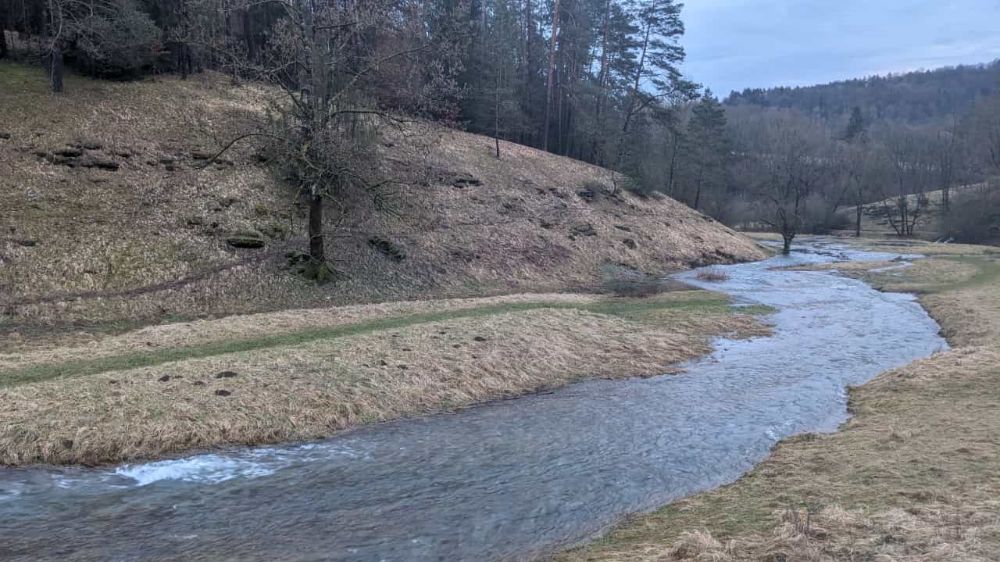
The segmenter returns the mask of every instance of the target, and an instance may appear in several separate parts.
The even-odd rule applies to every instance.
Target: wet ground
[[[592,537],[624,514],[653,508],[689,494],[732,481],[763,459],[776,441],[799,432],[833,430],[846,419],[846,386],[864,383],[878,373],[946,348],[938,327],[909,295],[880,293],[859,282],[828,273],[773,270],[779,266],[855,259],[885,260],[895,255],[858,253],[829,242],[812,242],[802,252],[757,263],[721,267],[729,281],[703,284],[690,271],[681,278],[732,295],[737,303],[774,306],[775,336],[746,341],[720,341],[714,355],[688,365],[685,374],[644,379],[586,382],[554,392],[472,408],[463,412],[371,426],[317,443],[230,451],[108,469],[32,469],[0,471],[0,555],[1,559],[102,560],[196,559],[285,560],[490,560],[527,558]]]

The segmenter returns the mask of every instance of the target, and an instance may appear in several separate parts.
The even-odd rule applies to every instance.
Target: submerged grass
[[[939,322],[954,349],[887,373],[851,391],[852,418],[835,435],[798,435],[779,444],[770,458],[734,484],[682,500],[653,513],[632,517],[605,537],[585,547],[560,554],[558,560],[668,561],[703,560],[726,562],[765,560],[825,561],[844,560],[955,561],[997,560],[1000,544],[1000,444],[995,431],[1000,424],[1000,348],[1000,264],[990,248],[966,247],[935,252],[935,244],[917,244],[913,251],[933,256],[906,268],[886,270],[887,263],[821,266],[868,281],[887,290],[917,291],[921,302]]]

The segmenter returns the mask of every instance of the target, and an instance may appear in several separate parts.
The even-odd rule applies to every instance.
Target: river
[[[865,284],[829,273],[777,270],[781,266],[834,261],[888,259],[894,255],[856,252],[830,241],[809,241],[791,256],[716,268],[728,273],[728,281],[703,284],[688,271],[679,278],[731,295],[738,305],[761,304],[773,307],[774,336],[743,341],[718,340],[714,354],[688,364],[682,374],[642,379],[588,381],[552,392],[479,406],[455,413],[369,426],[322,441],[261,448],[240,448],[162,461],[99,469],[38,467],[0,470],[0,558],[7,560],[333,560],[388,561],[528,559],[594,537],[625,514],[651,509],[676,499],[732,481],[761,461],[778,440],[805,431],[834,431],[847,417],[847,386],[865,383],[878,373],[947,348],[938,326],[909,295],[880,293]]]

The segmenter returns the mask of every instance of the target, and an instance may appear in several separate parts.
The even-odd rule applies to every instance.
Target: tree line
[[[743,104],[727,107],[709,95],[687,107],[666,143],[674,145],[678,157],[662,164],[671,180],[666,193],[731,225],[749,229],[768,229],[782,234],[787,252],[796,234],[851,229],[860,237],[864,213],[874,213],[899,236],[912,236],[931,210],[929,192],[940,192],[940,206],[933,211],[943,214],[940,237],[973,243],[1000,241],[1000,92],[978,98],[967,111],[939,119],[937,123],[916,125],[872,117],[873,110],[855,106],[845,119],[825,119],[796,110]],[[965,189],[953,197],[956,187],[980,185],[981,189]]]

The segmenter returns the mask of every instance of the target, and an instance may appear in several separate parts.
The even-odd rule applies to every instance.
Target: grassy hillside
[[[760,258],[762,253],[747,239],[666,197],[641,199],[613,188],[614,177],[604,169],[504,142],[501,161],[493,158],[491,139],[417,123],[388,132],[381,148],[390,174],[400,182],[388,201],[391,212],[378,211],[370,200],[347,201],[329,211],[330,249],[342,279],[319,287],[289,273],[285,251],[302,247],[304,212],[291,192],[256,159],[251,147],[240,147],[206,169],[199,169],[206,156],[248,126],[266,92],[250,86],[233,87],[222,77],[207,74],[184,81],[169,77],[138,83],[109,83],[69,76],[64,96],[50,96],[40,70],[0,63],[0,321],[8,347],[42,327],[122,327],[183,319],[346,303],[594,287],[609,268],[655,273],[698,264]],[[266,242],[261,249],[235,249],[226,240],[252,231]]]

